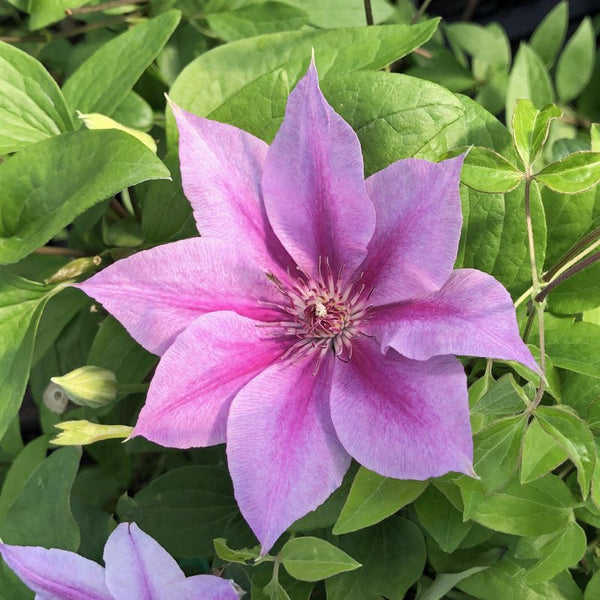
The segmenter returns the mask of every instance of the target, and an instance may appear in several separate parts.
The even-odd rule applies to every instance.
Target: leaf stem
[[[366,20],[367,26],[370,26],[374,24],[373,17],[371,2],[371,0],[364,0],[364,5]]]
[[[561,270],[565,266],[569,266],[581,251],[585,249],[589,245],[600,239],[600,228],[597,228],[589,233],[567,251],[548,272],[544,276],[545,281],[551,281]],[[598,246],[595,244],[594,248]]]
[[[539,332],[540,365],[541,371],[540,383],[533,402],[530,408],[531,413],[538,406],[543,396],[545,388],[545,371],[546,365],[545,346],[544,315],[545,301],[538,302],[537,297],[541,290],[535,251],[535,244],[532,219],[531,214],[531,196],[530,191],[532,178],[528,172],[525,182],[525,212],[530,260],[533,297],[532,301],[538,318]]]
[[[416,23],[421,19],[431,2],[431,0],[424,0],[418,11],[416,12],[411,21],[411,25]]]
[[[34,251],[34,254],[57,256],[78,257],[83,257],[87,255],[84,252],[78,249],[54,246],[44,246],[39,248]]]

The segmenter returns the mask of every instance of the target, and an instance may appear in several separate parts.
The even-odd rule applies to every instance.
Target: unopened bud
[[[51,276],[45,280],[44,284],[56,284],[74,279],[98,267],[102,262],[102,258],[99,256],[88,257],[78,258],[68,263],[62,267]]]
[[[125,425],[104,425],[98,424],[85,420],[79,420],[75,421],[65,421],[54,426],[62,431],[50,442],[57,445],[85,445],[104,440],[111,439],[126,438],[131,435],[133,428]]]
[[[61,387],[55,383],[50,382],[43,393],[43,402],[49,410],[55,413],[62,414],[66,409],[69,399]]]
[[[59,377],[52,377],[50,381],[61,388],[71,401],[78,405],[96,408],[103,406],[115,400],[117,393],[117,382],[115,374],[105,369],[94,366],[85,366]]]
[[[157,145],[152,137],[146,133],[140,131],[126,126],[103,114],[97,113],[84,114],[78,111],[78,116],[84,123],[88,129],[115,129],[120,130],[136,138],[149,148],[152,151],[156,153],[157,149]]]

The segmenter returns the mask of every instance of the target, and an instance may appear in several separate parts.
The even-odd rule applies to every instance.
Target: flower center
[[[327,259],[319,262],[318,278],[313,278],[298,267],[300,275],[290,284],[286,285],[271,273],[267,275],[285,299],[281,304],[270,304],[285,313],[287,319],[267,324],[276,327],[275,337],[290,337],[291,345],[281,358],[290,358],[294,363],[310,355],[319,354],[315,369],[316,373],[326,352],[331,349],[338,358],[347,361],[352,357],[352,340],[363,334],[361,330],[371,306],[367,304],[370,293],[365,293],[365,286],[359,283],[362,275],[355,280],[343,283],[343,266],[335,278]]]

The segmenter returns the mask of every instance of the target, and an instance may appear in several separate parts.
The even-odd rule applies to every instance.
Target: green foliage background
[[[89,0],[5,0],[0,7],[0,177],[0,536],[6,543],[65,548],[100,562],[104,543],[118,520],[135,521],[177,558],[189,575],[213,570],[236,580],[253,599],[402,600],[472,599],[575,600],[600,599],[600,262],[589,261],[600,242],[600,128],[600,63],[596,64],[598,20],[586,17],[568,37],[568,3],[559,2],[514,56],[507,35],[498,24],[444,23],[417,13],[409,1],[373,0],[375,26],[366,27],[363,0],[154,0],[111,5]],[[186,110],[243,128],[270,143],[281,122],[289,92],[306,69],[313,47],[325,97],[359,134],[367,176],[405,156],[436,160],[470,147],[461,188],[464,222],[457,267],[473,267],[495,275],[513,295],[524,335],[538,358],[540,342],[530,297],[544,295],[536,310],[545,312],[546,390],[535,400],[539,377],[518,365],[467,359],[478,480],[452,474],[426,482],[389,480],[355,465],[338,491],[322,507],[295,523],[271,553],[275,560],[257,561],[256,542],[235,505],[223,447],[185,451],[164,449],[140,439],[100,441],[80,449],[51,445],[58,421],[84,419],[103,424],[133,424],[145,394],[120,394],[116,402],[102,408],[74,407],[61,416],[49,411],[41,399],[51,377],[87,364],[113,370],[120,384],[148,382],[157,359],[138,346],[118,323],[53,275],[76,256],[101,257],[69,275],[83,276],[139,249],[196,235],[193,219],[179,182],[176,127],[162,95],[166,92]],[[158,155],[122,130],[85,130],[75,112],[103,114],[158,140]],[[0,600],[26,600],[34,597],[5,566],[0,565]],[[530,206],[540,287],[532,280],[525,213],[526,194]],[[590,265],[557,282],[556,275],[587,257]]]

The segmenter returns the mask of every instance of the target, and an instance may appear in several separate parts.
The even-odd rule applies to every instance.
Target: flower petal
[[[151,537],[143,532],[136,524],[122,523],[113,531],[107,542],[104,551],[104,559],[106,566],[106,583],[115,600],[161,600],[164,596],[162,592],[168,584],[174,584],[185,579],[185,575],[174,559]]]
[[[169,587],[165,600],[239,600],[241,595],[234,586],[235,584],[229,580],[209,575],[199,575],[188,578],[184,581]]]
[[[503,286],[490,275],[471,269],[462,269],[454,271],[442,290],[417,300],[380,307],[372,313],[368,331],[375,335],[384,350],[390,346],[403,355],[416,360],[425,360],[433,356],[451,354],[487,357],[497,359],[518,361],[538,373],[539,369],[531,353],[521,339],[517,324],[515,310],[510,296]]]
[[[262,168],[269,147],[265,142],[242,130],[232,126],[200,117],[171,104],[179,131],[179,151],[183,189],[192,206],[198,227],[203,236],[223,239],[240,245],[247,252],[266,266],[274,261],[288,266],[291,260],[274,234],[265,214],[261,193]]]
[[[289,97],[285,118],[270,148],[264,165],[263,180],[264,201],[269,219],[277,236],[300,267],[314,276],[317,272],[319,257],[328,259],[335,273],[344,264],[348,273],[352,273],[365,257],[375,224],[375,213],[364,184],[362,155],[358,138],[347,123],[328,105],[319,88],[316,68],[312,63],[305,77],[301,79]]]
[[[92,561],[82,557],[72,552],[56,549],[47,549],[39,547],[15,546],[0,544],[0,554],[6,563],[22,581],[28,587],[41,597],[51,600],[114,600],[106,587],[104,568]]]
[[[229,468],[233,480],[236,499],[244,516],[261,543],[263,552],[267,552],[283,532],[295,521],[320,505],[341,483],[351,460],[339,443],[331,422],[328,403],[331,375],[332,359],[325,360],[317,374],[313,375],[314,362],[306,360],[293,365],[288,361],[274,363],[244,387],[234,400],[230,411],[227,434],[227,449]]]
[[[442,475],[450,471],[472,473],[472,445],[466,377],[459,361],[451,356],[438,357],[425,361],[415,361],[402,357],[393,350],[382,356],[374,342],[361,340],[353,344],[353,357],[348,363],[336,362],[331,393],[331,414],[335,428],[340,440],[350,455],[367,468],[387,477],[421,480]]]
[[[123,324],[136,341],[153,353],[162,354],[172,343],[178,334],[202,314],[219,310],[232,310],[246,316],[260,320],[272,317],[273,311],[259,304],[259,300],[279,301],[279,294],[264,273],[241,249],[221,240],[194,238],[168,244],[137,253],[110,266],[91,278],[76,286],[98,301]]]
[[[141,435],[152,441],[164,446],[183,448],[208,446],[226,442],[227,417],[232,399],[245,384],[285,352],[279,343],[268,337],[268,328],[262,328],[258,322],[228,311],[204,314],[191,324],[176,340],[163,356],[152,380],[145,405],[140,414],[133,435]]]
[[[360,269],[364,274],[363,282],[367,288],[374,288],[370,301],[375,305],[401,301],[421,296],[440,289],[451,274],[457,253],[462,221],[459,187],[460,173],[464,156],[437,163],[416,159],[408,159],[397,161],[367,179],[367,190],[375,206],[377,218],[375,232],[369,246],[369,255]]]

